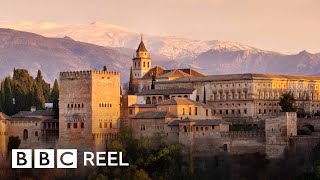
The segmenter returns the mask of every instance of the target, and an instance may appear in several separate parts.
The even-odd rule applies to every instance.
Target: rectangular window
[[[199,114],[198,113],[197,110],[198,112],[198,108],[196,107],[195,107],[195,115]]]
[[[104,122],[104,128],[107,128],[107,122]]]
[[[239,114],[241,114],[241,110],[239,108],[238,113]]]
[[[68,129],[72,128],[71,127],[71,123],[68,123],[67,126]]]
[[[209,114],[209,110],[207,108],[206,110],[206,116],[210,115]]]
[[[84,128],[84,123],[82,122],[81,124],[81,128]]]
[[[145,125],[141,125],[140,130],[143,131],[145,130]]]
[[[185,109],[183,107],[182,111],[183,109],[183,115],[185,115]]]
[[[223,113],[221,109],[220,112],[221,116]]]
[[[226,114],[228,114],[228,110],[226,110]]]
[[[208,127],[205,127],[205,131],[208,131]]]
[[[232,114],[235,114],[235,110],[232,110]]]
[[[200,128],[196,127],[196,131],[200,130],[198,129]]]
[[[102,123],[100,121],[99,126],[101,129],[102,127]]]
[[[247,110],[245,108],[244,113],[245,114],[247,114]]]
[[[189,109],[189,115],[192,115],[192,110],[190,106]]]
[[[77,128],[77,123],[74,123],[74,128]]]
[[[133,114],[133,110],[131,109],[129,109],[129,114]]]

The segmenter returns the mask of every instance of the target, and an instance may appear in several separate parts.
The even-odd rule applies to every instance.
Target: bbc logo
[[[12,168],[55,168],[55,159],[57,164],[57,168],[77,168],[77,150],[75,149],[57,149],[57,153],[55,158],[55,150],[53,149],[35,149],[33,154],[31,148],[30,149],[13,149],[12,152]],[[34,154],[34,162],[33,160],[33,156]]]

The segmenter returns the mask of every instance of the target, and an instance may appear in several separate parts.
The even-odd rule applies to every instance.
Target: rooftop
[[[190,68],[182,69],[167,69],[167,70],[159,66],[155,66],[146,73],[142,78],[143,79],[152,79],[152,76],[155,75],[157,79],[158,78],[162,78],[177,77],[203,77],[204,75],[199,72],[195,70]]]
[[[200,77],[184,77],[169,81],[160,81],[156,83],[164,83],[164,84],[168,83],[187,82],[206,82],[223,81],[242,80],[253,80],[258,79],[256,80],[269,79],[279,79],[298,80],[320,80],[320,76],[314,76],[298,75],[294,75],[274,74],[260,74],[252,73],[249,73],[245,74],[236,74],[216,75],[211,75]]]
[[[178,126],[180,122],[181,123],[189,122],[193,122],[196,123],[192,126],[212,126],[212,125],[216,126],[222,124],[230,124],[226,122],[221,120],[212,120],[214,119],[207,120],[209,119],[201,120],[195,120],[187,118],[186,118],[182,120],[175,120],[168,122],[168,126]]]
[[[191,100],[191,99],[179,97],[177,97],[167,100],[164,101],[158,104],[159,105],[192,105],[207,106],[206,104],[200,103],[196,101]]]
[[[163,95],[180,94],[192,94],[195,90],[194,88],[190,89],[186,88],[170,88],[166,89],[151,89],[143,91],[137,94],[138,95]]]
[[[17,118],[32,117],[47,116],[54,116],[54,112],[49,110],[36,110],[34,111],[21,111],[18,113],[11,116],[11,118]]]
[[[157,119],[174,118],[178,118],[177,116],[173,114],[168,111],[147,111],[145,112],[140,112],[134,117],[132,118],[135,119]]]
[[[128,107],[134,107],[145,108],[149,108],[156,107],[156,104],[133,104]]]

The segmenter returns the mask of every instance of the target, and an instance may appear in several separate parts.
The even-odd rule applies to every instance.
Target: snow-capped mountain
[[[129,77],[129,70],[132,63],[131,59],[140,41],[140,33],[136,32],[117,26],[99,23],[95,23],[84,25],[67,25],[63,26],[47,23],[0,23],[0,27],[12,28],[24,31],[20,31],[9,29],[0,29],[0,80],[12,73],[13,68],[27,68],[34,76],[39,68],[42,70],[45,78],[51,82],[58,77],[60,71],[72,71],[88,69],[101,69],[104,65],[113,70],[120,71],[122,82],[126,82]],[[153,65],[159,65],[165,68],[184,68],[191,67],[205,74],[248,73],[270,73],[293,74],[320,75],[320,53],[316,54],[312,54],[306,51],[290,55],[264,50],[240,43],[214,40],[208,41],[194,40],[176,37],[163,37],[151,35],[143,35],[143,39],[150,53],[153,60]]]
[[[85,42],[108,47],[122,47],[136,49],[140,39],[140,33],[121,27],[109,24],[95,22],[90,24],[68,25],[60,25],[49,23],[0,23],[0,27],[10,28],[25,31],[36,33],[48,37],[59,37],[61,38],[67,36],[79,41]],[[209,41],[194,40],[176,37],[163,37],[145,34],[144,33],[143,39],[149,51],[155,55],[159,55],[171,60],[176,59],[195,58],[200,54],[209,50],[237,51],[244,50],[242,51],[262,52],[262,50],[237,42],[219,41],[215,40]]]

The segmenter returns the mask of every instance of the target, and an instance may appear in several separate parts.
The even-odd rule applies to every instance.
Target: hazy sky
[[[194,39],[211,40],[216,39],[237,41],[249,44],[259,48],[284,52],[298,52],[305,49],[311,52],[320,52],[320,0],[205,0],[94,0],[0,0],[0,21],[8,21],[13,22],[20,21],[51,22],[61,24],[70,24],[89,23],[94,21],[98,21],[123,26],[136,31],[157,35],[172,35],[186,37]]]

